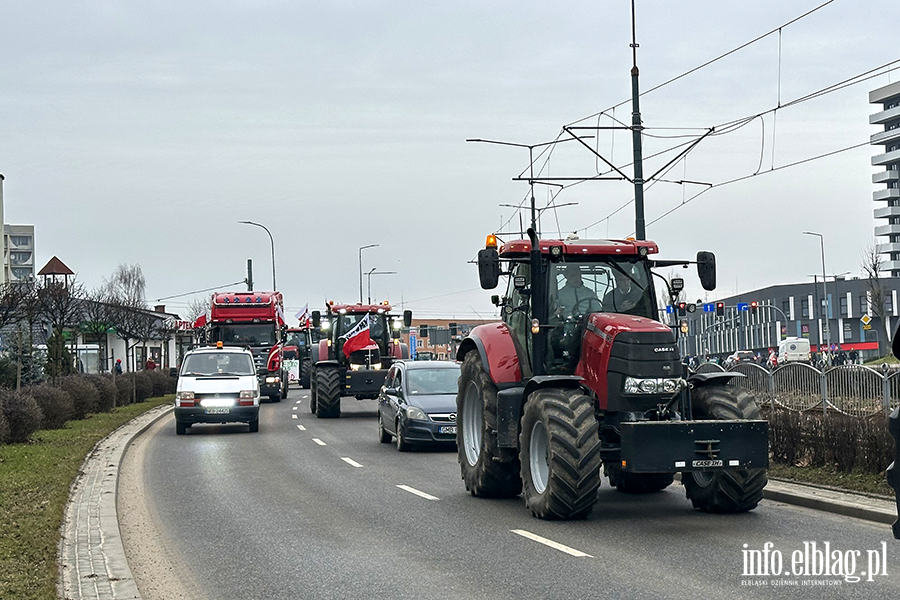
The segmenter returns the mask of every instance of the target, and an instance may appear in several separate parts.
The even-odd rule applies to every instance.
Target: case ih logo
[[[658,347],[654,348],[654,353],[670,352],[674,352],[674,348],[672,347]]]

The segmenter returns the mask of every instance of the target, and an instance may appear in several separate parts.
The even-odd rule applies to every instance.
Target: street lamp
[[[250,221],[239,221],[240,224],[248,224],[260,227],[264,229],[269,236],[271,245],[272,265],[272,277],[273,275],[272,292],[277,291],[275,272],[275,259],[274,240],[272,235],[268,228],[263,225],[262,224]]]
[[[820,233],[805,231],[801,234],[816,236],[820,238],[821,257],[822,261],[823,287],[823,297],[825,304],[825,329],[827,349],[824,355],[829,366],[831,364],[830,349],[831,344],[830,327],[828,319],[829,305],[827,296],[826,279],[825,254],[824,251],[824,235]]]
[[[359,258],[359,301],[361,305],[363,298],[363,275],[361,253],[362,255],[362,250],[379,246],[379,244],[371,244],[360,247],[358,252]]]
[[[367,280],[367,292],[368,304],[371,304],[371,274],[380,275],[395,274],[398,272],[388,271],[381,271],[377,272],[377,267],[370,269],[366,274]]]

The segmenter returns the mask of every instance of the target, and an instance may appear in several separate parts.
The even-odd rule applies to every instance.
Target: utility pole
[[[633,66],[631,70],[632,88],[632,131],[634,166],[635,214],[635,234],[637,240],[646,240],[644,209],[642,154],[642,124],[639,103],[639,71],[636,60],[636,51],[639,46],[636,42],[635,9],[635,2],[632,0],[632,40],[631,47],[633,51]]]
[[[247,280],[246,278],[247,285],[247,291],[249,292],[253,291],[253,284],[252,263],[252,259],[247,258]]]

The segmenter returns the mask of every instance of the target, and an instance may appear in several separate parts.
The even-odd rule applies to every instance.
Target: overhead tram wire
[[[165,300],[187,296],[205,292],[213,291],[219,289],[241,284],[245,284],[247,280],[246,279],[236,282],[222,285],[200,290],[179,294],[169,296],[156,299],[156,303]]]
[[[779,110],[798,105],[803,103],[869,80],[889,72],[900,69],[900,66],[891,66],[900,64],[900,59],[896,59],[874,68],[783,104],[758,113],[736,119],[714,126],[715,131],[709,137],[717,137],[734,132],[759,119],[770,113],[774,114]],[[773,167],[765,172],[779,170],[812,161],[855,148],[860,145],[852,146],[778,167]],[[688,199],[685,204],[712,188],[747,179],[755,175],[764,173],[760,170],[753,174],[740,177],[730,181],[714,184]],[[586,230],[607,220],[628,206],[633,202],[633,198],[614,211],[595,222],[582,228],[578,228],[577,231]],[[688,144],[685,142],[655,154],[650,159]],[[672,212],[672,210],[656,218],[653,223]]]
[[[683,78],[693,73],[733,54],[751,45],[768,37],[774,33],[779,32],[784,28],[789,26],[814,13],[835,1],[836,0],[828,0],[818,6],[770,31],[759,36],[700,65],[644,91],[638,95],[642,97]],[[587,116],[567,124],[566,126],[571,126],[604,114],[608,111],[624,105],[632,100],[628,99],[604,110]]]

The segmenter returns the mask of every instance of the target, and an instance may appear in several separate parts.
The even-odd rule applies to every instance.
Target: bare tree
[[[877,251],[877,247],[873,241],[864,249],[861,264],[863,274],[866,279],[868,295],[873,316],[880,319],[884,327],[885,337],[878,335],[879,355],[883,356],[887,354],[891,338],[890,323],[890,313],[886,307],[888,296],[880,277],[883,260],[882,255]]]
[[[120,263],[109,280],[105,280],[102,288],[113,303],[135,306],[145,307],[145,292],[146,286],[145,279],[139,264],[129,265]]]
[[[75,328],[80,324],[81,318],[82,300],[85,294],[83,286],[74,281],[70,283],[51,279],[46,279],[35,286],[35,293],[41,317],[51,324],[54,333],[69,328]],[[73,347],[78,336],[73,336],[72,341]]]
[[[115,372],[111,367],[107,335],[110,329],[114,328],[112,316],[112,307],[109,301],[109,297],[102,288],[87,293],[81,304],[81,328],[86,342],[99,344],[101,359],[101,369]]]
[[[188,307],[185,313],[185,318],[193,323],[202,315],[206,314],[209,309],[209,300],[206,298],[195,298],[189,302]]]

